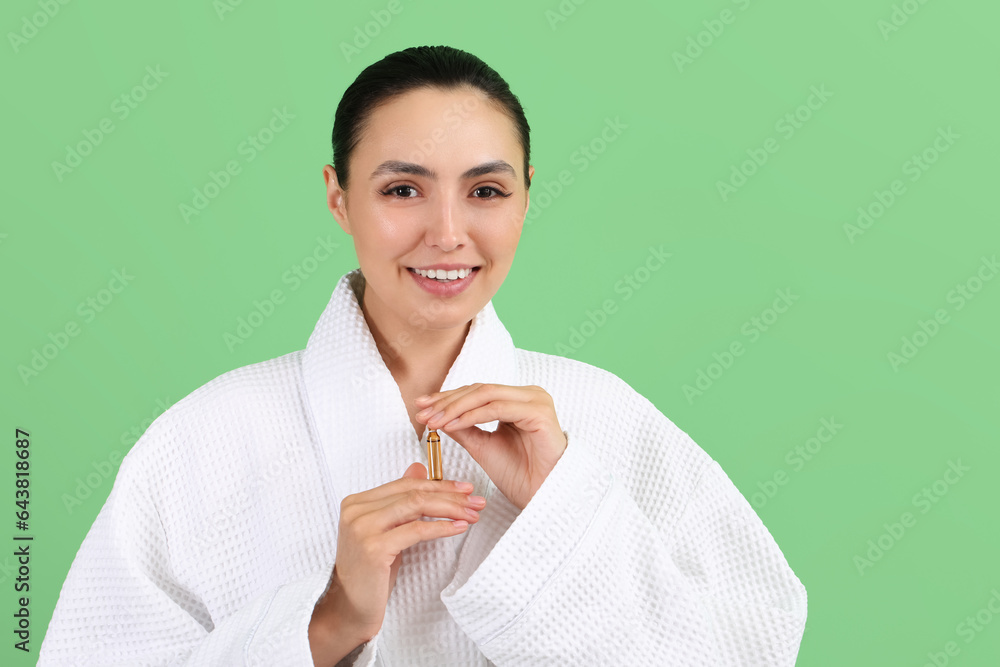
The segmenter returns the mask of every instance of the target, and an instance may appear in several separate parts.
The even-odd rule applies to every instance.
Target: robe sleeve
[[[71,567],[41,647],[39,667],[97,666],[234,665],[313,665],[308,638],[308,628],[314,605],[327,588],[330,572],[320,571],[255,594],[225,619],[213,619],[204,603],[177,581],[174,564],[178,559],[197,560],[202,554],[173,552],[144,475],[138,472],[132,456],[126,457],[109,497],[87,535]]]
[[[673,512],[660,512],[657,503],[669,505],[666,495],[639,503],[632,497],[630,480],[596,455],[598,445],[566,431],[568,447],[537,493],[491,550],[463,565],[441,597],[456,621],[497,667],[540,664],[699,665],[794,665],[805,624],[807,601],[805,590],[764,525],[719,465],[663,417],[659,427],[683,435],[685,454],[677,464],[690,467],[691,486]],[[648,486],[663,485],[655,470],[640,459],[630,477],[643,476]]]

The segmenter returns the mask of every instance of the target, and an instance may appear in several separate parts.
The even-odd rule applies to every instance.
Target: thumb
[[[394,587],[402,561],[402,552],[400,552],[395,558],[390,568],[389,590],[392,591]]]
[[[474,425],[465,428],[453,431],[445,431],[445,433],[461,446],[481,465],[480,457],[484,449],[493,436],[493,433],[479,428]]]
[[[408,467],[403,476],[403,478],[421,479],[428,479],[428,473],[426,468],[422,463],[416,462]]]

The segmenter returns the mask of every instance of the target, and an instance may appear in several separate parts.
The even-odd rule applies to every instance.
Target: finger
[[[364,516],[381,510],[392,505],[412,501],[415,495],[426,498],[438,498],[444,501],[464,506],[471,506],[478,509],[482,502],[479,496],[472,496],[468,493],[460,492],[456,493],[441,489],[412,489],[403,492],[361,503],[353,503],[348,509],[349,513],[348,520],[356,520]]]
[[[447,396],[453,393],[467,389],[475,385],[464,385],[464,386],[449,390],[429,393],[416,398],[414,403],[417,405],[426,405],[432,403],[442,397]]]
[[[355,519],[354,526],[363,534],[378,534],[387,532],[401,525],[427,517],[457,520],[464,520],[474,524],[479,518],[478,510],[483,508],[475,505],[468,497],[463,496],[457,497],[453,494],[430,493],[415,491],[398,498],[396,501],[362,514]]]
[[[519,430],[531,432],[539,430],[548,417],[548,412],[543,404],[516,400],[504,400],[500,399],[477,405],[457,403],[444,411],[444,415],[432,421],[430,427],[440,429],[446,432],[496,420],[515,425]]]
[[[416,462],[411,464],[404,473],[403,478],[418,479],[427,479],[428,476],[426,467],[421,462]]]
[[[480,382],[444,392],[439,392],[431,395],[433,399],[417,404],[423,408],[417,413],[418,420],[425,422],[439,412],[447,405],[460,397],[471,393],[483,386]]]
[[[381,549],[388,553],[398,553],[420,542],[459,534],[466,530],[469,525],[467,521],[423,521],[417,520],[397,527],[385,533],[380,542]]]
[[[352,522],[367,514],[404,500],[415,492],[426,494],[430,493],[437,494],[454,502],[480,509],[485,503],[481,497],[469,497],[475,487],[470,483],[451,480],[426,480],[426,466],[416,461],[408,467],[403,478],[363,493],[351,495],[344,499],[341,510],[341,520]]]
[[[547,394],[543,388],[536,385],[518,386],[503,385],[499,384],[476,383],[471,385],[467,385],[450,390],[435,392],[418,397],[415,401],[415,405],[425,407],[436,403],[443,398],[454,396],[481,387],[491,387],[515,389],[533,392],[535,393],[540,392]]]
[[[460,415],[475,408],[486,405],[492,402],[504,402],[528,404],[533,402],[538,394],[522,387],[514,387],[503,385],[482,385],[475,390],[456,396],[446,398],[430,407],[431,415],[426,423],[429,428],[439,428]]]
[[[464,428],[455,428],[441,429],[446,433],[456,442],[460,445],[482,466],[484,462],[481,455],[487,445],[494,436],[494,433],[483,430],[474,425]]]
[[[426,469],[421,463],[419,469],[414,465],[410,466],[404,475],[412,475],[398,479],[368,490],[346,496],[341,503],[342,516],[346,510],[354,512],[353,508],[373,502],[377,502],[416,489],[428,491],[457,493],[467,495],[473,491],[474,487],[471,483],[452,480],[426,480]],[[422,470],[421,477],[417,478],[414,473],[418,470]]]

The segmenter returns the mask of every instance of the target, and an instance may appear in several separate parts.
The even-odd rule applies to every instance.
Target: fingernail
[[[469,522],[463,520],[459,520],[457,521],[453,521],[453,526],[457,529],[463,529],[469,525]]]
[[[471,496],[467,499],[470,504],[482,507],[486,504],[485,498],[481,496]]]
[[[459,421],[459,419],[457,418],[451,421],[447,424],[446,424],[444,428],[451,428],[455,426]]]
[[[465,492],[470,492],[474,489],[474,485],[472,483],[464,482],[456,482],[456,486],[460,491]]]
[[[474,519],[478,519],[479,517],[479,513],[471,508],[467,508],[466,511],[467,514]]]
[[[417,413],[418,418],[419,417],[424,417],[430,412],[431,408],[425,408]]]
[[[436,422],[444,416],[444,411],[440,411],[432,417],[429,421],[430,422]]]
[[[414,400],[417,402],[424,402],[430,399],[430,395],[423,395],[418,397]]]

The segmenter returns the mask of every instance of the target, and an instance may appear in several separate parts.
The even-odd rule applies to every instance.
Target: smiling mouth
[[[471,268],[454,270],[433,269],[429,270],[424,270],[413,268],[408,268],[408,270],[423,277],[435,280],[442,283],[448,283],[464,279],[474,272],[479,270],[480,266]]]

